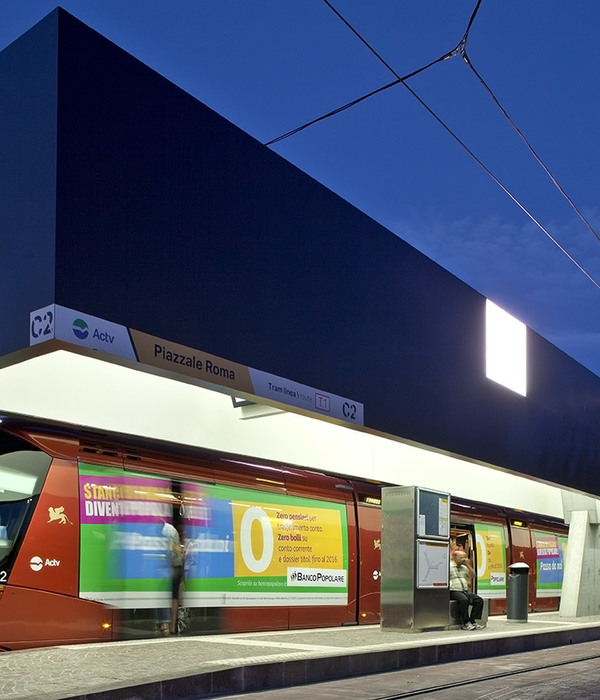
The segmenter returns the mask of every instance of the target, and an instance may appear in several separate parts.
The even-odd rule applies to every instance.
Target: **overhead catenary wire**
[[[403,85],[409,92],[444,129],[528,217],[595,286],[600,290],[600,283],[581,265],[510,191],[458,136],[408,84],[407,80],[443,61],[460,56],[481,83],[509,123],[523,141],[530,152],[558,190],[571,206],[577,215],[600,242],[600,237],[564,190],[500,103],[491,89],[476,70],[468,57],[466,49],[469,35],[483,0],[478,0],[469,20],[465,33],[455,48],[424,66],[404,76],[398,73],[328,0],[322,0],[330,9],[363,44],[397,79],[366,94],[267,142],[263,145],[271,146],[320,122],[344,111],[375,95],[398,85]]]
[[[514,131],[518,134],[532,155],[545,172],[553,184],[570,205],[576,214],[596,239],[600,242],[600,236],[593,227],[555,177],[545,163],[538,154],[520,129],[509,115],[489,86],[473,65],[466,51],[466,43],[462,51],[462,57],[464,61],[477,78],[489,95]]]
[[[431,115],[474,160],[484,171],[526,215],[561,251],[599,290],[600,288],[600,283],[581,265],[535,217],[510,191],[494,174],[475,154],[439,117],[420,97],[410,86],[404,85],[417,100]]]
[[[400,84],[439,63],[453,57],[456,51],[449,52],[429,63],[403,76],[399,75],[375,50],[333,6],[328,0],[323,0],[338,17],[397,79],[374,90],[331,111],[307,122],[262,144],[266,146],[271,146],[296,134],[316,124],[342,112],[390,88]]]
[[[358,98],[349,102],[342,106],[308,122],[277,137],[263,144],[266,146],[270,146],[288,138],[321,121],[325,120],[350,108],[371,97],[400,83],[402,79],[397,79]]]

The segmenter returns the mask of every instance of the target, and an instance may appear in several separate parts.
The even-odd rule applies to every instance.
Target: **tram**
[[[176,600],[175,631],[187,634],[225,633],[379,623],[380,618],[381,484],[233,454],[206,451],[122,435],[105,435],[76,427],[7,416],[0,426],[0,650],[11,650],[50,645],[146,638],[160,634]],[[478,570],[478,593],[491,599],[490,614],[506,612],[506,567],[514,561],[525,561],[531,567],[530,611],[558,609],[563,557],[569,529],[559,520],[453,499],[451,509],[451,534],[468,553]],[[173,583],[172,531],[177,532],[182,581]]]

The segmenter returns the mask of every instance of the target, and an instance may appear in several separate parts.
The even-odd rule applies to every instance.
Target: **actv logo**
[[[33,571],[40,571],[43,567],[43,563],[42,559],[38,556],[35,556],[31,558],[30,562],[30,566]]]
[[[30,561],[30,567],[33,571],[37,572],[41,570],[44,566],[51,567],[56,567],[60,566],[60,560],[54,559],[48,559],[48,558],[44,561],[41,557],[37,556],[33,556]]]
[[[73,333],[78,339],[83,340],[87,338],[89,334],[89,330],[88,325],[83,319],[79,318],[73,322]]]
[[[90,334],[90,329],[87,322],[81,318],[77,318],[73,323],[73,327],[72,329],[75,336],[80,340],[84,340],[88,338]],[[101,331],[96,328],[93,329],[92,338],[101,341],[101,342],[110,344],[114,343],[115,336],[106,331]]]

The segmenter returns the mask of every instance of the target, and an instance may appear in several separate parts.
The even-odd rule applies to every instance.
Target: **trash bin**
[[[508,566],[509,571],[507,585],[507,620],[510,622],[527,622],[528,616],[529,567],[526,563],[516,563]]]

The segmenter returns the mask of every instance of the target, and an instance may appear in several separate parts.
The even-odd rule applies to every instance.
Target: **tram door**
[[[462,550],[466,553],[470,563],[475,573],[470,582],[470,589],[472,593],[477,593],[477,553],[475,545],[475,535],[473,525],[467,525],[451,523],[450,538],[450,552],[457,548]]]
[[[536,557],[535,550],[532,544],[530,528],[525,521],[511,519],[510,524],[511,554],[512,563],[526,563],[529,567],[529,593],[528,610],[532,612],[536,598]]]
[[[512,543],[512,562],[525,562],[529,567],[529,612],[557,611],[560,603],[560,593],[562,586],[562,549],[559,538],[562,533],[547,529],[542,525],[538,526],[512,518],[510,522]],[[549,567],[550,571],[541,567]],[[565,527],[562,532],[567,532]]]
[[[358,503],[357,509],[359,524],[358,534],[359,538],[359,554],[360,560],[359,569],[360,573],[358,603],[358,623],[376,623],[380,621],[381,547],[381,510],[379,506],[375,507],[362,501]]]

